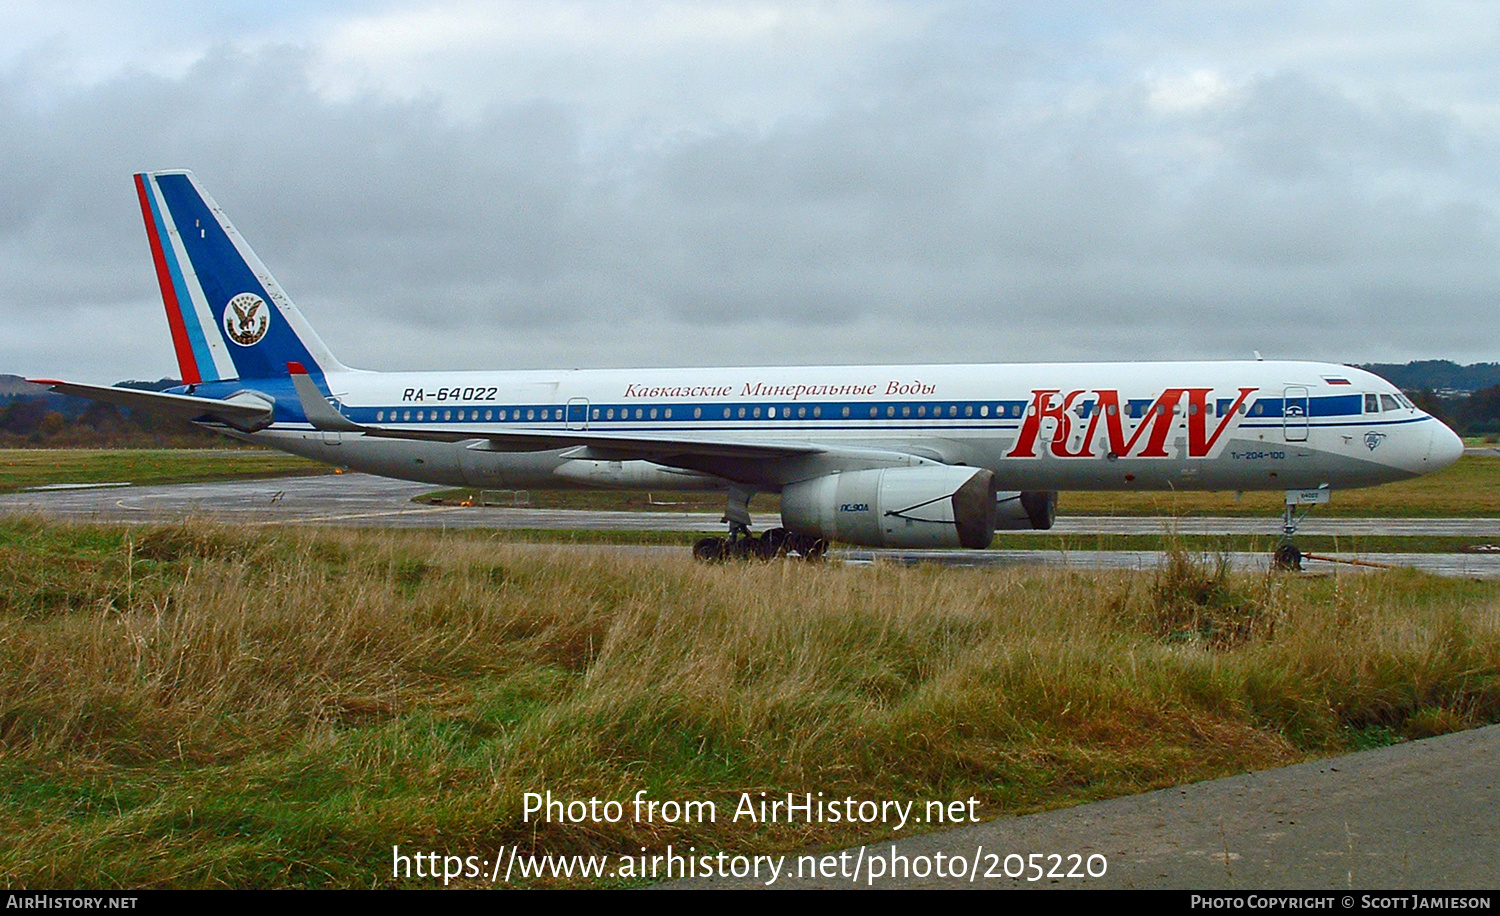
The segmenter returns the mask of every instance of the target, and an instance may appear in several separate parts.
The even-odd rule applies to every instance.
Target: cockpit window
[[[1381,394],[1381,399],[1383,410],[1388,411],[1392,411],[1400,409],[1401,405],[1394,396],[1387,394]]]
[[[1364,413],[1376,413],[1380,412],[1378,395],[1373,393],[1366,393],[1364,396]]]

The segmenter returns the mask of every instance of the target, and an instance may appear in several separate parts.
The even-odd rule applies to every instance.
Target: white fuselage
[[[372,473],[453,485],[544,488],[584,485],[702,488],[737,484],[771,492],[796,481],[864,467],[891,466],[891,453],[926,462],[987,468],[1007,490],[1235,490],[1363,487],[1428,473],[1455,461],[1463,447],[1453,431],[1413,406],[1389,383],[1361,370],[1322,362],[1212,362],[809,367],[403,373],[335,372],[325,378],[339,408],[351,421],[388,430],[473,432],[472,441],[423,441],[315,431],[305,421],[282,418],[252,438],[281,449]],[[586,430],[600,433],[818,445],[820,453],[761,462],[736,458],[676,460],[665,447],[660,461],[612,459],[595,449],[502,450],[486,435],[496,431]]]

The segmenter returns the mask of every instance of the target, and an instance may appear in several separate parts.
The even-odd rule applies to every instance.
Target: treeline
[[[1442,395],[1434,393],[1431,389],[1411,391],[1406,392],[1418,406],[1447,423],[1461,435],[1468,436],[1500,437],[1500,384],[1464,395]]]
[[[1479,363],[1462,366],[1447,360],[1425,360],[1402,364],[1371,364],[1358,367],[1381,376],[1403,390],[1423,409],[1446,422],[1463,436],[1500,436],[1500,363]]]
[[[1357,366],[1384,378],[1405,391],[1421,391],[1473,393],[1500,385],[1500,363],[1479,363],[1468,365],[1460,365],[1448,360],[1423,360],[1402,364],[1370,364]]]

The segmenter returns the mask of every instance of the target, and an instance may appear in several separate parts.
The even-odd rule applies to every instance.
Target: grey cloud
[[[1138,83],[1102,89],[1084,103],[1038,105],[1041,62],[1008,52],[987,71],[982,55],[943,52],[958,37],[944,33],[891,48],[820,107],[757,126],[729,124],[676,137],[600,135],[579,107],[542,98],[497,98],[479,118],[453,119],[437,97],[324,99],[312,86],[313,51],[292,47],[213,50],[179,79],[135,72],[38,102],[20,71],[0,80],[0,164],[9,178],[0,206],[0,320],[30,329],[0,349],[8,371],[105,371],[73,342],[53,348],[36,341],[69,333],[115,308],[139,325],[155,288],[128,174],[142,168],[193,167],[341,357],[370,367],[806,362],[1240,356],[1255,348],[1288,356],[1393,358],[1391,325],[1426,317],[1408,355],[1482,359],[1500,323],[1495,148],[1447,114],[1392,97],[1376,104],[1292,71],[1254,80],[1220,103],[1169,115],[1152,112]],[[159,344],[103,356],[110,376],[161,374],[172,365],[163,325]]]

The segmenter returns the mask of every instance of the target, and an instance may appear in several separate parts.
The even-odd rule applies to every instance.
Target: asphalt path
[[[775,888],[894,888],[1055,889],[1111,888],[1262,890],[1327,890],[1339,897],[1363,890],[1481,890],[1492,893],[1500,874],[1500,725],[1385,748],[1020,817],[1011,817],[844,851],[812,853],[798,878],[799,857],[790,855]],[[765,887],[765,881],[727,879],[678,881],[670,887]],[[941,853],[948,878],[935,875]]]
[[[516,508],[435,506],[411,502],[413,497],[432,490],[432,485],[354,474],[194,484],[55,489],[0,495],[0,513],[32,513],[67,520],[151,523],[199,517],[237,525],[319,524],[362,527],[517,530],[721,531],[718,512],[618,512]],[[972,551],[877,550],[847,549],[834,554],[856,563],[882,561],[973,566],[1040,564],[1072,568],[1153,568],[1160,560],[1155,551],[1022,549]],[[1190,517],[1175,519],[1063,515],[1050,532],[1019,532],[1034,535],[1162,534],[1172,529],[1181,534],[1252,534],[1275,537],[1280,531],[1278,518]],[[1317,518],[1314,514],[1303,521],[1300,532],[1354,538],[1364,535],[1449,535],[1500,543],[1500,518],[1394,519]],[[1370,567],[1340,564],[1345,569],[1412,567],[1442,575],[1500,579],[1500,554],[1366,553],[1338,552],[1337,558],[1375,564]],[[1237,553],[1230,557],[1238,569],[1264,568],[1268,558],[1264,554]],[[755,514],[754,526],[762,530],[780,524],[776,514]],[[1309,560],[1308,568],[1332,568],[1330,564]]]

